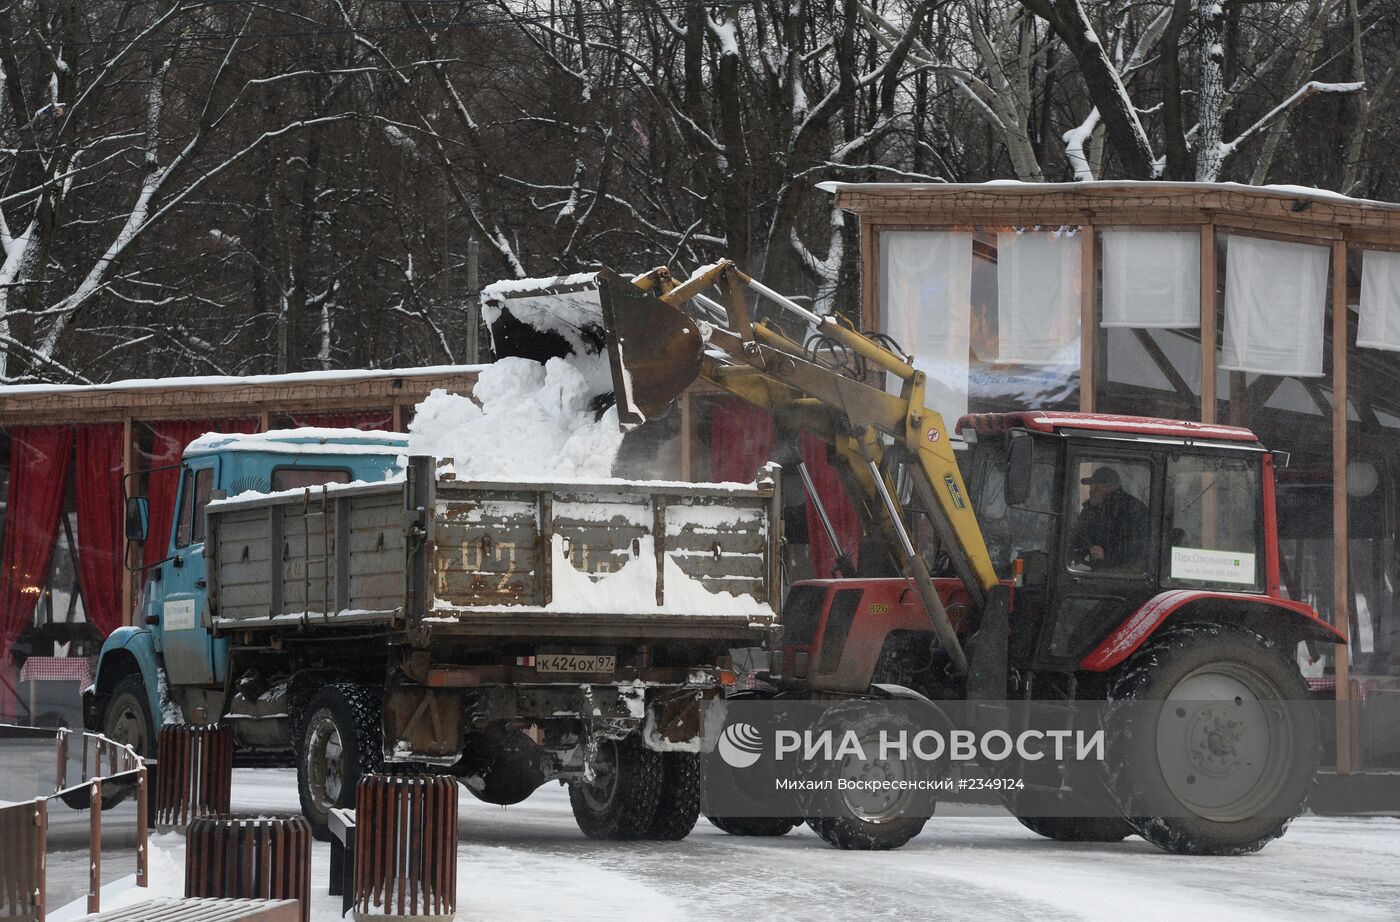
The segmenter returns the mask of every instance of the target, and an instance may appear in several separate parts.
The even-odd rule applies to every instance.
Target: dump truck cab
[[[217,713],[227,676],[228,638],[214,635],[208,618],[209,598],[205,553],[206,508],[210,501],[252,492],[263,493],[301,489],[322,484],[383,481],[402,471],[398,459],[408,451],[405,434],[348,430],[301,429],[254,434],[206,433],[186,447],[178,470],[179,479],[162,556],[142,571],[143,586],[135,625],[117,629],[106,640],[99,655],[96,682],[85,693],[85,723],[89,729],[108,731],[148,752],[159,724],[170,711],[172,686],[195,697],[211,716]],[[127,538],[142,543],[150,529],[150,505],[145,497],[133,496],[127,499]]]
[[[959,453],[960,467],[998,576],[1009,589],[1008,694],[1037,672],[1077,673],[1090,680],[1122,663],[1171,618],[1234,623],[1285,641],[1335,640],[1335,634],[1308,605],[1285,598],[1280,589],[1274,501],[1274,470],[1280,459],[1242,427],[1102,414],[1018,412],[964,416],[955,427],[966,446]],[[904,579],[799,581],[792,589],[773,670],[788,684],[826,693],[863,694],[876,684],[908,685],[931,697],[960,697],[966,689],[950,687],[931,631],[923,607]],[[923,542],[940,596],[960,637],[969,637],[979,626],[962,581],[939,574],[937,543]]]

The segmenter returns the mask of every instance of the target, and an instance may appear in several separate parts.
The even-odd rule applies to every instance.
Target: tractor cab
[[[966,416],[957,425],[969,449],[964,454],[964,474],[997,574],[1015,586],[1010,656],[1012,666],[1075,671],[1132,614],[1165,591],[1186,590],[1265,596],[1278,593],[1276,546],[1265,538],[1273,533],[1273,457],[1247,428],[1100,414],[1027,412]]]
[[[1279,599],[1276,546],[1265,536],[1273,535],[1273,457],[1249,430],[1237,427],[1099,414],[1026,412],[964,416],[956,426],[967,447],[958,455],[963,477],[997,575],[1010,588],[1008,664],[1013,676],[1033,672],[1103,672],[1125,659],[1155,625],[1135,638],[1129,630],[1135,615],[1164,598],[1213,607],[1212,616],[1249,622],[1282,605],[1296,607],[1295,618],[1316,619],[1307,607]],[[785,629],[773,670],[816,691],[860,693],[879,682],[913,687],[933,698],[962,694],[947,682],[922,603],[905,579],[808,580],[795,585],[785,606]],[[960,637],[970,638],[980,623],[962,582],[944,571],[934,582]],[[929,566],[938,574],[936,545]]]

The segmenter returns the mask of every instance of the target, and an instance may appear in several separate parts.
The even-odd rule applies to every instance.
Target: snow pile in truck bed
[[[550,360],[545,364],[510,356],[482,369],[471,399],[436,389],[418,406],[409,429],[409,455],[431,455],[450,463],[457,479],[513,481],[595,479],[609,478],[623,438],[614,407],[595,420],[590,403],[598,391],[577,365],[595,362],[598,357]]]

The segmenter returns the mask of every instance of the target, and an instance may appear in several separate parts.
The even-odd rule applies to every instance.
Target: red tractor
[[[783,699],[843,703],[888,698],[930,702],[1089,702],[1097,704],[1108,751],[1101,766],[1039,775],[1028,765],[1028,786],[1007,795],[1007,804],[1030,829],[1057,840],[1114,841],[1134,833],[1176,854],[1229,854],[1255,851],[1280,834],[1305,805],[1320,749],[1320,725],[1295,657],[1299,642],[1343,642],[1310,606],[1284,598],[1280,590],[1274,486],[1275,455],[1239,427],[1110,415],[1028,412],[967,416],[958,421],[959,451],[938,413],[924,405],[925,374],[886,337],[859,333],[833,317],[813,314],[722,261],[677,284],[663,268],[631,280],[600,273],[601,304],[621,417],[636,422],[660,411],[698,376],[771,412],[786,432],[807,432],[825,439],[884,554],[862,552],[862,568],[887,556],[891,574],[870,577],[852,572],[845,554],[842,577],[796,582],[784,602],[784,630],[772,653],[769,681]],[[897,848],[920,830],[928,817],[900,797],[852,799],[843,810],[806,820],[828,842],[843,848]],[[775,302],[810,328],[805,342],[749,315],[744,285]],[[791,829],[792,819],[711,817],[734,834],[773,835]],[[677,309],[690,301],[709,316],[691,317]],[[897,395],[880,386],[887,374],[902,383]],[[718,284],[718,302],[703,293]]]

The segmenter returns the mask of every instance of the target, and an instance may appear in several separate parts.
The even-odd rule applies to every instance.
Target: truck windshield
[[[1055,453],[1042,446],[1035,453],[1029,496],[1025,503],[1016,507],[1008,506],[1005,499],[1008,439],[998,438],[978,442],[960,454],[964,477],[996,572],[1000,578],[1010,578],[1012,561],[1031,551],[1050,553],[1055,521],[1053,514],[1056,479]]]

